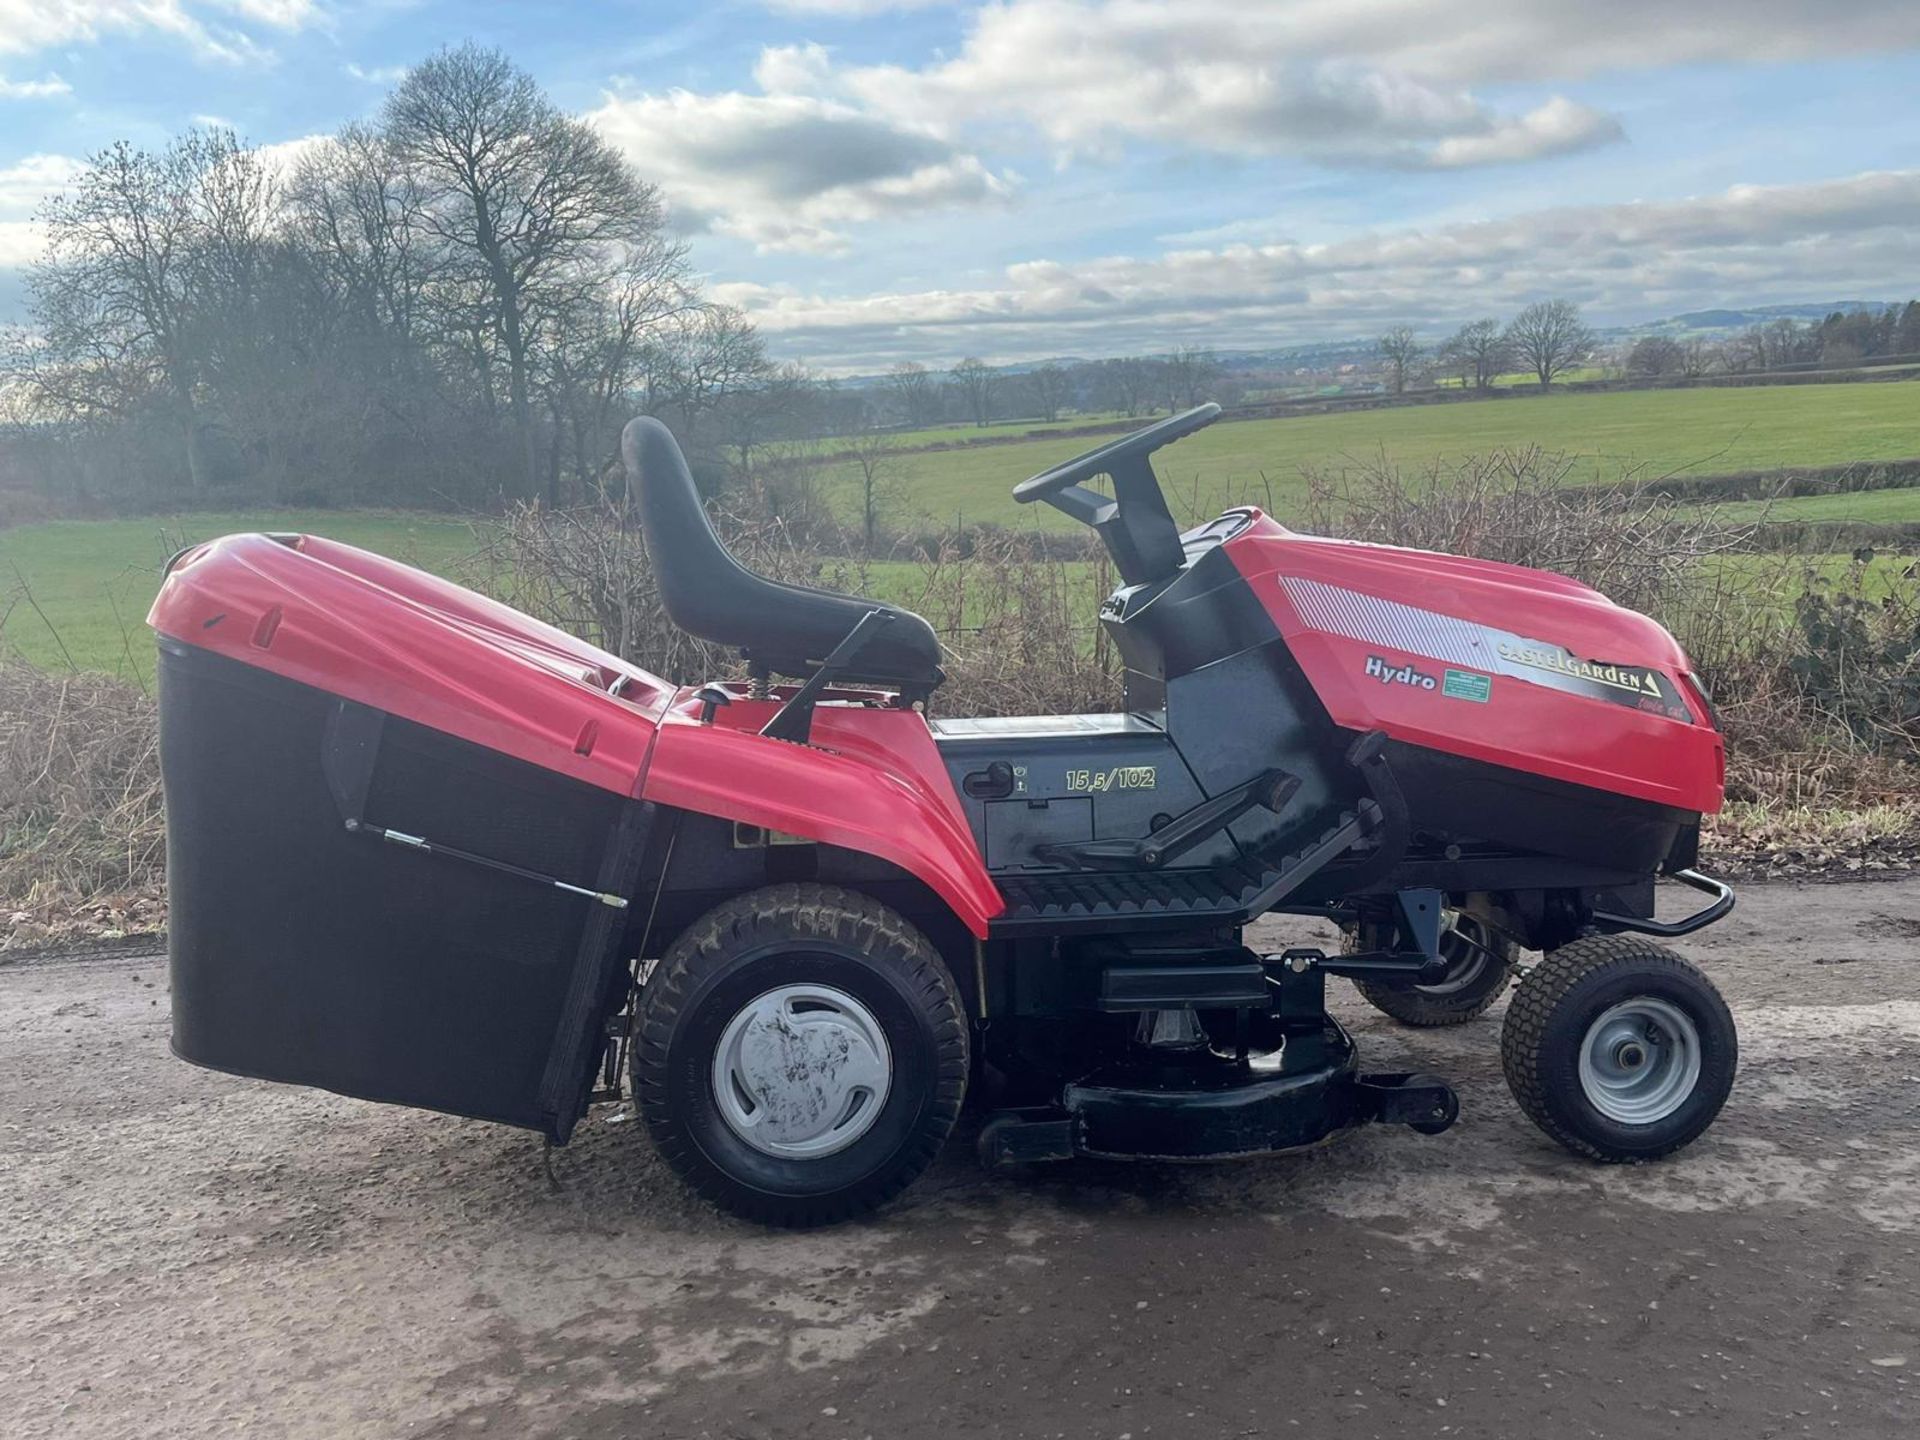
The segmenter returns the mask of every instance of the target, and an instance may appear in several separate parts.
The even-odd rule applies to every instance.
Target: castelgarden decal
[[[1557,644],[1294,575],[1278,579],[1295,611],[1310,628],[1451,666],[1440,681],[1416,665],[1371,654],[1365,664],[1368,677],[1386,684],[1407,684],[1455,700],[1490,703],[1494,674],[1683,721],[1696,719],[1673,680],[1655,669],[1577,655]]]
[[[1658,674],[1650,669],[1580,661],[1561,648],[1538,645],[1515,645],[1503,640],[1496,647],[1501,658],[1515,664],[1551,671],[1574,678],[1625,690],[1637,696],[1661,697],[1662,693]]]

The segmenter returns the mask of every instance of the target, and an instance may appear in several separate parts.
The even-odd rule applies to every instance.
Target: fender
[[[682,690],[661,721],[640,794],[654,803],[732,820],[875,856],[907,870],[939,895],[978,939],[1005,905],[986,868],[923,715],[910,710],[822,704],[815,710],[810,745],[768,738],[756,733],[776,711],[776,702],[736,699],[706,724],[698,719],[701,703],[692,689]]]

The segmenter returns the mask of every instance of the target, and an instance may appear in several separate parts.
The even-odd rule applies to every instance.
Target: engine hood
[[[1687,656],[1666,628],[1576,580],[1527,567],[1376,544],[1299,535],[1258,513],[1224,547],[1280,630],[1335,723],[1356,730],[1382,729],[1395,739],[1700,813],[1721,808],[1725,750]]]

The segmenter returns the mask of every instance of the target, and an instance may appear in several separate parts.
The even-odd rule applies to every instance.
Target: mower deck
[[[1352,1040],[1330,1017],[1314,1032],[1293,1031],[1280,1051],[1240,1059],[1203,1045],[1176,1049],[1150,1046],[1101,1067],[1064,1087],[1059,1105],[999,1111],[988,1120],[977,1143],[982,1162],[991,1167],[1082,1157],[1149,1161],[1203,1161],[1282,1153],[1316,1146],[1344,1132],[1373,1122],[1404,1123],[1428,1135],[1449,1129],[1458,1113],[1458,1098],[1447,1084],[1432,1076],[1397,1073],[1361,1074]]]

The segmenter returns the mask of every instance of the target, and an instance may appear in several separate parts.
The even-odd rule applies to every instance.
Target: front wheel
[[[1737,1033],[1727,1005],[1709,978],[1674,952],[1643,938],[1621,935],[1586,937],[1548,954],[1521,982],[1507,1011],[1501,1042],[1503,1067],[1510,1089],[1521,1108],[1545,1133],[1576,1154],[1607,1162],[1651,1160],[1677,1151],[1706,1131],[1730,1093],[1737,1063]]]
[[[934,1160],[959,1114],[968,1071],[968,1022],[951,974],[924,936],[901,916],[863,894],[821,885],[781,885],[752,892],[721,905],[690,926],[664,955],[640,995],[631,1071],[636,1100],[660,1153],[685,1180],[714,1203],[747,1219],[794,1228],[832,1223],[876,1207],[910,1184]]]

